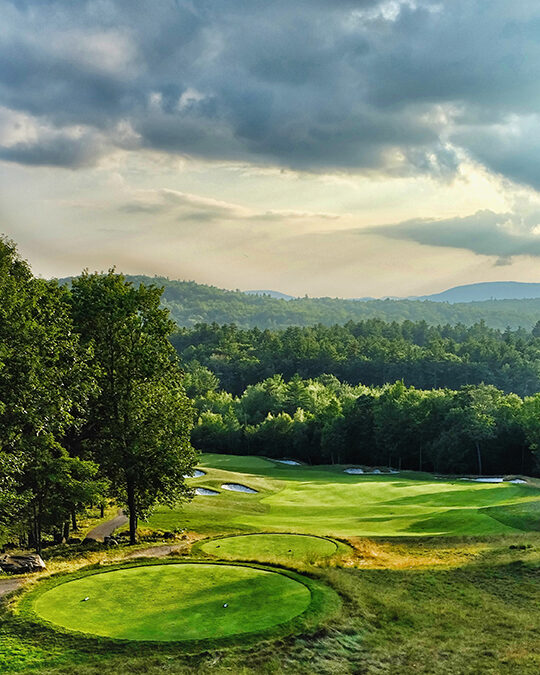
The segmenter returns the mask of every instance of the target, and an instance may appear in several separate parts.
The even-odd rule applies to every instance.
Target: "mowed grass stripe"
[[[222,493],[219,497],[197,497],[192,503],[177,510],[159,508],[150,521],[151,526],[170,530],[179,526],[205,533],[270,531],[344,537],[363,536],[491,535],[530,530],[540,499],[540,489],[507,483],[492,484],[450,480],[436,480],[427,474],[367,475],[351,476],[343,473],[343,467],[313,467],[280,465],[262,458],[206,454],[201,462],[208,474],[202,479],[207,487],[219,487],[221,482],[237,482],[259,489],[259,494]],[[511,518],[497,518],[492,507],[509,507],[520,505]]]

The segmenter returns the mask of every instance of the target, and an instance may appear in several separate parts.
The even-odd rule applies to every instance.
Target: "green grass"
[[[367,675],[535,675],[540,671],[540,535],[534,533],[525,540],[522,535],[496,538],[481,547],[482,552],[467,562],[466,554],[479,548],[474,541],[452,544],[464,554],[461,563],[449,568],[401,569],[359,569],[360,559],[350,568],[330,567],[321,570],[320,579],[337,590],[345,600],[341,613],[315,631],[307,629],[295,637],[241,644],[226,650],[211,646],[196,654],[170,650],[173,643],[148,643],[147,650],[140,647],[146,643],[126,643],[133,646],[120,648],[115,641],[90,642],[10,617],[0,622],[0,672],[35,673],[41,675],[122,675],[127,672],[155,675],[166,673],[177,675],[229,674],[248,675],[310,675],[315,672],[324,675],[363,673]],[[437,550],[437,539],[407,545],[415,555],[425,555],[428,561]],[[527,540],[533,547],[525,551],[510,549],[509,544]],[[401,541],[385,543],[388,553],[405,547]]]
[[[307,609],[311,601],[311,591],[302,583],[283,574],[251,567],[194,563],[140,566],[93,574],[55,586],[39,596],[34,603],[34,610],[39,617],[65,629],[117,639],[167,641],[199,640],[209,638],[221,638],[242,633],[260,632],[270,627],[287,622]]]
[[[272,561],[280,559],[286,562],[296,562],[300,561],[311,562],[334,555],[338,550],[338,544],[330,539],[306,535],[276,534],[251,534],[226,537],[205,541],[198,547],[203,553],[226,559]]]
[[[163,529],[183,527],[203,533],[273,531],[344,537],[358,536],[409,537],[440,535],[494,535],[534,529],[540,501],[540,488],[507,483],[497,484],[477,483],[454,480],[436,480],[426,474],[417,474],[349,476],[343,472],[343,467],[313,467],[280,465],[262,458],[206,454],[201,463],[208,475],[193,480],[192,484],[218,489],[225,482],[238,482],[258,490],[258,494],[233,493],[222,490],[219,496],[209,497],[197,496],[191,504],[176,510],[165,507],[159,508],[149,521],[151,526]]]
[[[347,476],[340,467],[292,467],[253,457],[205,455],[202,463],[208,475],[190,482],[220,490],[223,482],[239,482],[259,490],[258,495],[222,491],[218,497],[198,497],[182,510],[159,509],[150,525],[164,529],[189,528],[199,540],[192,552],[232,558],[215,568],[262,569],[257,560],[288,566],[281,574],[310,588],[312,601],[306,611],[287,622],[253,633],[239,633],[215,639],[172,641],[124,641],[56,628],[36,616],[33,609],[57,588],[66,592],[80,581],[117,575],[96,567],[52,576],[11,602],[13,611],[0,612],[0,672],[48,675],[119,675],[126,672],[179,675],[290,675],[336,675],[358,673],[369,675],[537,675],[540,671],[540,489],[512,484],[483,484],[454,480],[437,480],[425,473],[372,476]],[[143,595],[124,590],[132,585],[127,578],[120,591],[103,593],[108,621],[112,621],[117,610],[128,613],[127,623],[141,610],[148,613],[148,630],[153,630],[151,615],[156,605],[143,608]],[[312,539],[292,533],[337,537],[338,555],[303,558],[297,546]],[[118,552],[96,552],[66,561],[66,571],[90,562],[110,564],[103,556],[123,555]],[[213,608],[214,587],[221,602],[236,587],[216,571],[216,583],[210,590],[208,606]],[[161,589],[166,611],[175,611],[168,597],[172,585],[148,575],[148,591]],[[144,563],[158,570],[177,567],[182,558]],[[184,559],[187,566],[213,564],[200,558]],[[134,562],[118,563],[118,570],[127,575]],[[68,601],[58,600],[54,612],[68,611]],[[201,594],[194,594],[192,615],[198,612]],[[257,611],[272,600],[269,593],[263,594]],[[69,611],[83,620],[78,604]],[[64,570],[56,558],[50,570]],[[274,540],[294,542],[286,549]],[[218,535],[216,539],[200,539],[201,535]],[[209,612],[218,622],[224,614]],[[232,557],[251,561],[235,564]],[[164,619],[160,610],[153,622]],[[347,539],[350,549],[338,539]]]

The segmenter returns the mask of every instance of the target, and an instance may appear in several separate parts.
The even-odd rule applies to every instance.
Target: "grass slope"
[[[497,484],[475,483],[456,480],[436,480],[426,474],[377,475],[351,476],[344,473],[342,467],[322,467],[288,466],[260,458],[205,454],[201,463],[207,473],[192,484],[220,490],[223,482],[240,482],[257,490],[259,494],[246,494],[223,491],[217,496],[207,497],[197,496],[191,504],[177,510],[162,507],[150,519],[150,526],[165,529],[183,527],[203,533],[273,531],[344,537],[361,536],[495,535],[535,529],[540,499],[540,489],[508,483]]]

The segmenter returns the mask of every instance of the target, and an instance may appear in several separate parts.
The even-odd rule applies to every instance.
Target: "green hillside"
[[[493,300],[478,302],[449,303],[417,300],[380,300],[360,301],[335,298],[310,298],[306,297],[286,300],[265,296],[252,295],[239,291],[230,291],[189,281],[176,281],[161,277],[142,276],[127,276],[133,282],[146,284],[153,283],[164,287],[163,302],[178,325],[188,327],[200,323],[235,323],[240,327],[279,328],[310,325],[318,323],[329,325],[377,317],[387,321],[424,320],[431,325],[460,323],[471,325],[482,320],[489,326],[503,330],[507,327],[532,329],[540,317],[540,298],[519,300]]]

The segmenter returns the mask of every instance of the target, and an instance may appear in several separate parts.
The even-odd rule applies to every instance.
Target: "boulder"
[[[38,571],[46,568],[46,565],[40,556],[36,554],[6,555],[0,556],[0,568],[3,572],[16,574],[32,572]]]

